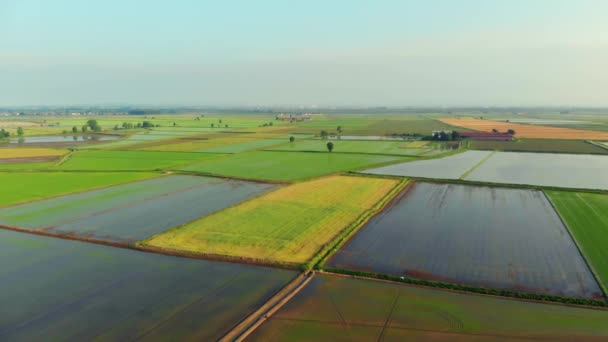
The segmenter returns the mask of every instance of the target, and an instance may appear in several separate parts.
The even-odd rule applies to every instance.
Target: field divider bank
[[[373,207],[365,212],[346,228],[330,243],[316,254],[306,266],[307,269],[322,269],[325,262],[330,257],[354,236],[368,221],[381,212],[386,207],[403,191],[407,191],[407,188],[413,184],[409,179],[400,179],[402,180]]]
[[[573,241],[585,263],[591,272],[596,282],[604,293],[604,298],[608,300],[608,289],[604,283],[602,282],[598,272],[594,268],[587,258],[583,250],[581,245],[574,235],[569,226],[556,206],[551,197],[547,195],[545,191],[541,191],[546,198],[555,212],[556,212],[562,223],[566,228],[570,237]]]
[[[537,294],[507,290],[494,289],[475,286],[428,280],[419,279],[401,276],[394,276],[380,273],[376,273],[335,268],[322,268],[321,272],[361,279],[365,279],[405,284],[422,287],[433,288],[460,293],[470,293],[492,297],[505,297],[519,300],[542,303],[548,303],[582,307],[600,310],[608,310],[608,301],[604,300],[567,297]]]
[[[280,309],[304,288],[312,280],[316,273],[311,271],[300,273],[297,277],[288,284],[254,312],[242,321],[229,332],[220,339],[219,342],[239,342],[244,340],[254,331]]]
[[[578,192],[600,194],[608,194],[608,190],[598,189],[574,188],[566,188],[551,186],[509,183],[497,183],[482,181],[477,181],[461,179],[430,178],[415,176],[403,176],[387,175],[369,174],[353,172],[351,173],[346,173],[350,176],[354,176],[354,175],[366,177],[392,179],[401,179],[406,177],[412,180],[431,183],[446,184],[453,184],[477,186],[482,186],[500,188],[518,189],[537,190],[539,191],[548,190],[570,192]]]
[[[458,179],[463,180],[474,171],[479,167],[485,162],[493,156],[497,151],[493,151],[485,157],[466,172]]]

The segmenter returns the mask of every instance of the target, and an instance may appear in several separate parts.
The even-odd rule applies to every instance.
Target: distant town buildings
[[[314,116],[317,116],[321,114],[306,113],[302,114],[291,114],[281,113],[277,115],[276,116],[276,120],[293,122],[297,122],[308,121],[312,120]]]

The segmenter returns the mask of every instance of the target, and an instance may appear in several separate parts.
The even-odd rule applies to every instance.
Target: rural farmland
[[[325,341],[429,341],[608,342],[608,19],[608,1],[326,1],[72,1],[0,0],[0,253],[0,342],[163,341],[174,342]]]
[[[423,135],[430,129],[458,129],[438,121],[439,116],[383,114],[322,114],[302,123],[277,120],[274,115],[160,115],[149,119],[153,127],[103,130],[119,140],[75,143],[22,144],[0,143],[0,180],[4,189],[0,201],[0,248],[4,262],[0,275],[1,299],[16,310],[0,313],[0,340],[133,340],[329,340],[410,340],[509,340],[604,339],[608,332],[600,323],[607,312],[605,254],[607,221],[604,182],[602,147],[580,140],[548,139],[522,139],[511,141],[442,141]],[[46,136],[85,122],[81,119],[58,117],[53,126],[25,126],[26,131]],[[142,121],[132,116],[97,117],[98,123],[129,126]],[[529,153],[501,152],[501,148],[521,149]],[[532,317],[543,317],[534,327]],[[523,299],[554,304],[529,303]],[[487,150],[475,150],[485,143]]]

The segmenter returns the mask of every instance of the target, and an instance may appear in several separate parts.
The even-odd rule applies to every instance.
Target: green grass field
[[[608,296],[608,195],[600,194],[551,191],[546,191],[547,194],[570,230],[581,249],[585,257],[594,270],[605,292]]]
[[[593,310],[556,305],[535,303],[465,294],[426,288],[420,288],[398,284],[348,278],[319,273],[308,285],[268,320],[250,335],[248,341],[409,341],[597,341],[608,339],[608,311]]]
[[[139,151],[113,151],[92,150],[78,152],[73,155],[64,163],[56,168],[63,170],[120,171],[120,170],[135,171],[140,171],[165,169],[203,160],[217,158],[217,154],[192,153],[182,152],[161,152]]]
[[[186,166],[178,169],[188,171],[192,171],[225,176],[253,179],[287,181],[303,179],[361,168],[377,164],[408,161],[413,158],[390,156],[379,156],[360,154],[320,153],[308,152],[285,152],[253,151],[214,159]]]
[[[608,150],[580,140],[552,139],[521,139],[517,141],[472,141],[466,142],[471,149],[486,150],[497,150],[504,151],[525,152],[572,153],[591,154],[608,154]]]
[[[358,141],[336,140],[330,140],[334,145],[333,152],[338,153],[344,152],[347,153],[361,153],[416,156],[430,151],[430,149],[418,148],[410,148],[411,143],[398,141]],[[266,148],[266,150],[289,151],[306,151],[323,152],[327,151],[326,144],[329,142],[325,140],[295,140],[297,141],[287,143],[277,146]]]
[[[2,184],[2,196],[0,196],[0,206],[5,206],[81,191],[129,182],[157,176],[157,174],[151,173],[141,173],[113,172],[102,173],[90,172],[66,173],[68,172],[26,172],[22,173],[14,172],[0,172],[0,184]]]
[[[288,186],[254,199],[224,210],[183,226],[158,235],[146,240],[143,244],[166,249],[256,259],[275,262],[304,263],[308,261],[341,231],[372,207],[397,185],[397,180],[362,177],[332,176]]]

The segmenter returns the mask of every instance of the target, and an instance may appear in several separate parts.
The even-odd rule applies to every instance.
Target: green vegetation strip
[[[2,184],[2,196],[0,196],[0,207],[42,199],[82,191],[94,189],[160,176],[160,174],[156,173],[98,172],[0,172],[0,184]]]
[[[459,291],[488,295],[514,298],[528,300],[553,302],[574,305],[597,307],[608,307],[608,301],[595,299],[574,298],[557,296],[543,295],[520,292],[515,291],[492,289],[473,286],[426,280],[404,277],[400,277],[377,273],[350,270],[346,269],[328,268],[323,268],[322,271],[331,273],[348,275],[367,278],[385,280],[403,283]]]
[[[493,152],[489,154],[480,161],[470,169],[462,175],[459,179],[463,180],[464,179],[476,169],[480,166],[486,161],[493,156],[496,152],[497,151],[493,151]]]
[[[554,207],[570,231],[574,240],[591,270],[605,294],[608,295],[608,247],[608,203],[608,195],[600,194],[554,191],[546,191],[547,196]]]

